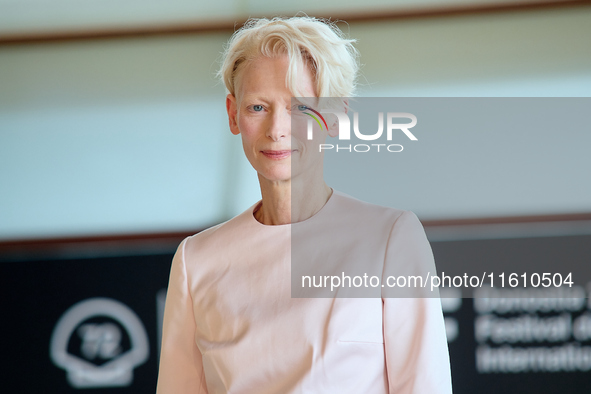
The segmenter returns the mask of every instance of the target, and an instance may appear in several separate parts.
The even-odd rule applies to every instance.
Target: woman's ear
[[[328,133],[330,137],[337,137],[339,134],[339,123],[338,118],[336,115],[332,114],[330,115],[331,121],[328,128]],[[348,112],[348,102],[345,98],[342,103],[342,110],[346,115]],[[341,107],[340,104],[339,107]]]
[[[328,135],[331,137],[337,137],[339,133],[339,124],[337,116],[333,114],[331,114],[329,118],[330,120],[329,119]]]
[[[237,118],[237,102],[236,98],[232,94],[228,94],[226,98],[226,107],[229,120],[229,126],[231,131],[234,135],[238,135],[240,132],[238,127]]]

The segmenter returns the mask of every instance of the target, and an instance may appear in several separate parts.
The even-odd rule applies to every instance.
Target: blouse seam
[[[397,223],[401,217],[407,213],[408,211],[405,210],[395,219],[390,230],[387,240],[386,247],[384,252],[382,270],[382,281],[384,276],[386,268],[386,260],[389,252],[392,235],[392,233],[393,233]],[[383,293],[381,299],[383,300]]]
[[[384,353],[385,359],[386,377],[388,384],[389,392],[390,390],[390,378],[388,370],[389,370],[388,354],[387,343],[387,337],[385,333],[385,328],[384,303],[384,297],[382,293],[382,326]],[[390,232],[388,236],[387,242],[384,254],[382,276],[382,281],[385,274],[386,266],[387,261],[386,260],[389,252],[391,241],[392,235],[399,219],[409,211],[403,211],[394,221],[391,228]]]
[[[191,308],[193,319],[193,323],[195,323],[195,318],[193,306],[194,304],[192,294],[190,290],[188,273],[186,265],[185,254],[185,250],[188,239],[187,237],[183,242],[182,247],[181,254],[181,258],[183,267],[184,275],[186,279],[187,292],[189,296],[190,300]],[[199,392],[198,394],[202,392],[201,387],[202,389],[202,384],[204,377],[203,364],[200,371],[199,370],[200,375],[199,386]],[[193,332],[193,341],[195,341],[195,329]],[[196,346],[195,342],[193,345]],[[204,362],[202,361],[201,365]]]

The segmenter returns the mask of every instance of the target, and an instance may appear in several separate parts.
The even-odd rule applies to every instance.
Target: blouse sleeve
[[[440,298],[402,298],[399,292],[396,298],[383,297],[383,323],[384,341],[389,392],[393,394],[452,394],[450,363]],[[422,226],[414,213],[406,211],[397,220],[392,230],[387,248],[385,274],[412,275],[420,275],[424,278],[426,273],[435,274],[435,266],[432,252]]]
[[[195,323],[192,300],[189,288],[184,254],[187,238],[180,245],[174,256],[171,269],[165,307],[162,336],[162,341],[157,389],[157,394],[207,394],[207,388],[204,375],[202,355],[195,342]]]

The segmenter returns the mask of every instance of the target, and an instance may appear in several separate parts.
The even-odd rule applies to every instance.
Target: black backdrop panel
[[[159,290],[166,289],[172,254],[161,255],[60,260],[15,262],[0,264],[3,299],[2,336],[3,340],[2,393],[57,393],[80,392],[68,383],[66,370],[55,366],[50,357],[50,345],[53,331],[58,321],[71,306],[85,300],[99,298],[122,304],[131,310],[139,319],[148,339],[148,358],[132,369],[133,377],[129,386],[111,386],[101,388],[100,376],[91,393],[151,393],[155,391],[157,376],[158,338],[158,318],[157,297]],[[86,339],[88,360],[81,353],[82,337],[76,329],[68,341],[68,349],[82,359],[99,367],[122,356],[129,350],[130,335],[117,319],[101,315],[82,320],[77,326],[88,324],[95,327],[97,335]],[[118,352],[117,357],[108,357],[115,353],[109,346],[109,335],[99,329],[106,324],[115,325],[121,335]],[[92,373],[87,380],[93,380]]]
[[[515,393],[523,394],[546,393],[575,394],[591,392],[591,316],[589,308],[587,276],[591,262],[591,235],[564,236],[431,242],[440,275],[442,269],[483,271],[508,274],[512,272],[520,273],[564,272],[573,268],[578,274],[573,281],[578,284],[572,288],[582,297],[570,301],[566,298],[511,298],[493,299],[496,305],[526,305],[521,310],[517,307],[511,310],[489,310],[476,305],[478,300],[467,298],[461,299],[461,305],[457,310],[444,312],[446,319],[457,322],[457,337],[449,342],[454,394],[482,394]],[[486,330],[489,335],[479,339],[475,335],[477,323],[484,320],[489,323]],[[495,286],[498,290],[501,284],[497,277]],[[477,356],[481,348],[480,365]],[[588,265],[584,270],[578,265]],[[506,281],[505,289],[511,291]]]
[[[163,254],[96,258],[32,260],[0,263],[2,302],[2,392],[17,393],[67,393],[71,392],[116,393],[151,393],[155,391],[158,367],[159,327],[162,310],[162,290],[166,289],[173,252]],[[499,343],[491,340],[477,341],[475,335],[475,320],[487,314],[477,310],[472,299],[463,298],[459,307],[445,313],[447,319],[455,321],[457,336],[449,343],[455,394],[542,393],[591,393],[591,371],[583,366],[591,366],[591,361],[579,360],[579,369],[537,372],[478,371],[476,354],[479,345],[494,349],[502,347],[521,349],[536,347],[550,349],[573,345],[578,349],[591,349],[591,340],[576,340],[571,336],[558,341]],[[512,258],[528,259],[539,254],[535,244],[543,244],[547,250],[560,251],[561,259],[574,259],[591,263],[591,236],[554,237],[475,241],[432,242],[436,260],[466,260],[486,252],[488,261],[494,262],[494,252],[506,257],[509,246]],[[68,360],[71,371],[57,365],[52,359],[51,347],[54,330],[67,311],[71,311],[67,319],[72,327],[61,334],[66,344],[65,352],[78,361]],[[571,324],[589,313],[586,299],[580,310],[502,314],[489,313],[501,322],[527,315],[542,319],[567,315]],[[137,358],[126,361],[123,366],[115,364],[135,349]],[[103,382],[117,375],[120,383],[108,385]],[[147,346],[141,346],[142,335],[147,336]],[[139,319],[139,328],[129,328]],[[72,313],[72,306],[84,304]],[[113,314],[103,312],[113,307]],[[127,366],[132,375],[125,375]]]

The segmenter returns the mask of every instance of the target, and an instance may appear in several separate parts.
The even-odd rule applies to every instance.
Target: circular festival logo
[[[144,326],[133,310],[117,300],[106,298],[91,298],[75,304],[64,313],[57,323],[51,336],[50,356],[55,365],[66,370],[68,382],[75,388],[119,387],[131,385],[133,379],[133,369],[147,361],[149,354],[149,347],[147,335]]]

